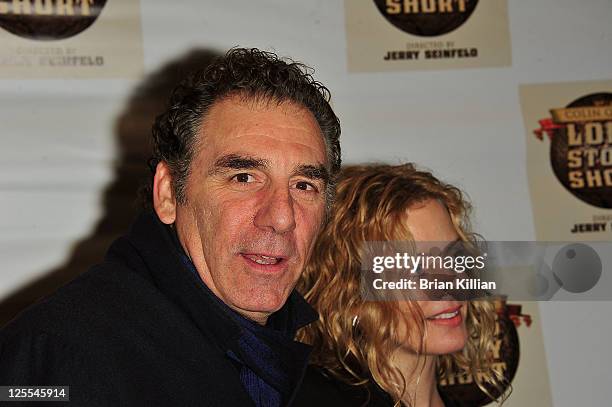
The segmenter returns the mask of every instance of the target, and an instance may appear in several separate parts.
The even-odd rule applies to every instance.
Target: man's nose
[[[265,201],[258,211],[254,221],[256,226],[262,229],[270,230],[280,234],[293,230],[295,227],[294,202],[287,187],[280,187],[273,190],[265,197]]]

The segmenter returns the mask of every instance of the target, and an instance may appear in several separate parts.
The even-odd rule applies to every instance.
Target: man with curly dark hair
[[[146,187],[149,207],[135,222],[129,234],[117,240],[108,251],[105,261],[30,309],[0,332],[0,385],[69,385],[72,406],[283,406],[290,405],[306,367],[310,348],[293,340],[296,330],[318,317],[294,289],[333,198],[334,183],[340,167],[339,122],[329,104],[329,90],[312,78],[309,67],[260,50],[235,48],[183,82],[173,91],[167,111],[158,117],[153,129],[152,177]]]

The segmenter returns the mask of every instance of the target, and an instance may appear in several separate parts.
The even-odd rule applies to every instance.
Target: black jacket
[[[390,396],[374,383],[369,385],[367,389],[363,386],[353,386],[334,379],[320,368],[313,366],[309,366],[301,387],[296,397],[294,407],[307,407],[312,406],[323,407],[327,406],[342,407],[393,407],[395,404]],[[458,407],[462,405],[451,398],[441,390],[440,395],[446,407]]]
[[[308,368],[300,389],[298,393],[294,407],[304,407],[313,406],[322,407],[326,406],[343,407],[393,407],[394,404],[391,398],[381,389],[377,386],[369,386],[367,390],[364,386],[352,386],[335,379],[328,375],[321,369],[311,365]]]
[[[129,234],[116,240],[109,250],[103,263],[94,267],[43,301],[25,311],[0,332],[0,385],[55,385],[70,386],[70,402],[62,405],[95,407],[100,406],[253,406],[252,401],[241,383],[238,366],[227,355],[227,351],[234,348],[241,329],[226,313],[218,312],[219,304],[204,293],[197,276],[187,270],[181,261],[171,235],[153,213],[147,213],[139,217]],[[313,312],[295,291],[284,308],[310,319]],[[308,322],[297,320],[298,325]]]

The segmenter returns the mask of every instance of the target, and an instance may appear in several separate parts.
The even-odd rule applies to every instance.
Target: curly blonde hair
[[[407,208],[431,199],[437,200],[445,205],[460,239],[464,241],[475,241],[477,236],[470,232],[469,217],[471,207],[459,189],[441,182],[430,173],[417,170],[412,164],[396,165],[362,165],[345,167],[341,174],[331,218],[326,223],[318,238],[309,262],[298,284],[298,289],[320,314],[319,320],[298,332],[298,339],[314,346],[311,363],[323,368],[328,374],[346,383],[368,389],[372,379],[400,405],[406,390],[407,380],[391,359],[402,340],[399,336],[399,326],[408,326],[411,337],[418,345],[415,351],[421,356],[424,352],[425,320],[418,304],[412,301],[400,311],[397,301],[364,301],[360,296],[361,250],[365,241],[392,241],[412,239],[405,221]],[[468,301],[466,323],[468,339],[463,351],[438,357],[437,376],[442,377],[446,372],[461,369],[472,374],[480,388],[491,397],[490,387],[500,390],[503,377],[492,369],[492,353],[495,330],[495,307],[492,301]],[[358,329],[353,325],[358,317]]]

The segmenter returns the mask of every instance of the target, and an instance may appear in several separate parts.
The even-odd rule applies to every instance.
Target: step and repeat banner
[[[346,25],[348,64],[349,72],[366,72],[400,70],[446,69],[499,66],[508,66],[511,62],[511,51],[506,0],[411,1],[397,0],[349,0],[345,2],[346,12]]]
[[[143,58],[139,0],[34,0],[0,0],[0,78],[67,78],[136,77],[143,73]]]
[[[180,77],[233,46],[260,47],[314,66],[314,76],[328,86],[343,127],[343,160],[347,163],[383,161],[395,164],[412,161],[466,191],[474,206],[476,231],[495,240],[610,242],[612,235],[612,69],[612,26],[588,21],[612,22],[612,5],[607,1],[566,2],[564,9],[554,1],[512,2],[505,0],[346,0],[305,2],[296,0],[229,1],[99,0],[0,0],[0,93],[4,148],[0,153],[0,242],[4,269],[0,271],[0,325],[5,323],[24,307],[69,280],[102,257],[108,243],[128,227],[139,182],[146,174],[147,140],[154,117],[162,111],[170,89]],[[538,303],[502,299],[497,303],[496,370],[506,378],[511,395],[503,406],[553,406],[571,402],[569,363],[558,362],[561,351],[547,347],[564,339],[555,335],[567,328],[562,317],[548,322]],[[448,373],[439,385],[469,406],[491,405],[468,372],[456,371]],[[586,351],[585,365],[596,366],[597,373],[580,372],[593,380],[601,380],[604,361],[596,362],[596,348]],[[574,20],[578,33],[567,34],[564,27]],[[609,328],[596,327],[599,335],[612,334]],[[607,398],[603,387],[594,400]],[[566,50],[559,44],[572,41]]]
[[[611,241],[612,235],[612,81],[584,81],[576,82],[522,85],[520,89],[521,102],[526,129],[527,159],[534,220],[538,240]]]

